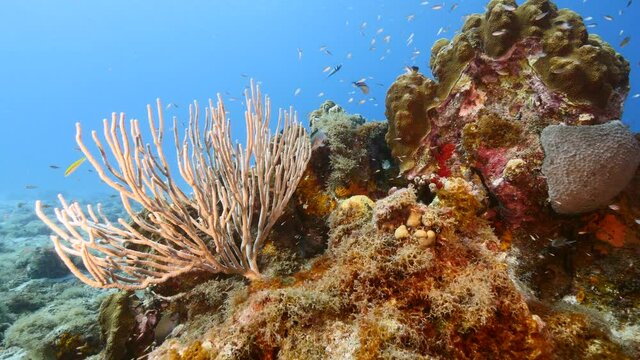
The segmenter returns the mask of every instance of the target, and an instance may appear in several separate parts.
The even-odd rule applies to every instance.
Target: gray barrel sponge
[[[587,212],[609,205],[612,199],[622,191],[631,180],[640,162],[640,145],[628,128],[619,121],[615,120],[604,124],[584,126],[550,125],[541,132],[541,141],[545,154],[542,170],[547,179],[549,198],[555,212],[563,214],[573,214]]]

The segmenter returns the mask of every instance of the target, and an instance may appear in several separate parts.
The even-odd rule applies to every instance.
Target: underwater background
[[[580,15],[589,34],[596,34],[629,62],[629,90],[619,118],[635,135],[609,117],[619,111],[618,97],[598,104],[599,94],[579,94],[586,103],[544,99],[549,108],[514,97],[513,108],[521,106],[526,130],[492,115],[510,107],[506,99],[482,98],[466,81],[481,83],[497,74],[509,80],[487,90],[517,94],[527,75],[509,77],[517,61],[506,57],[464,70],[442,56],[439,65],[450,63],[461,82],[439,79],[464,103],[447,102],[428,114],[403,119],[403,91],[435,108],[433,93],[412,94],[405,84],[432,78],[431,49],[459,34],[472,14],[488,12],[487,3],[502,5],[502,12],[516,12],[511,0],[464,0],[454,1],[380,0],[44,1],[3,1],[0,16],[0,359],[168,358],[173,359],[233,358],[238,359],[302,358],[362,359],[483,358],[611,358],[630,359],[640,353],[640,278],[636,263],[640,255],[640,178],[637,168],[640,125],[640,2],[629,0],[555,0],[558,9],[568,8]],[[220,94],[228,111],[233,139],[245,144],[245,94],[253,79],[271,99],[272,115],[292,105],[312,140],[311,159],[302,181],[262,253],[266,279],[252,282],[237,274],[182,276],[149,290],[130,292],[96,289],[81,283],[58,258],[49,239],[51,231],[34,213],[35,200],[42,200],[47,215],[52,216],[58,194],[83,204],[100,202],[111,220],[126,216],[116,192],[103,183],[75,143],[76,121],[82,124],[84,142],[97,155],[90,133],[95,129],[102,139],[102,120],[116,112],[140,120],[143,139],[150,141],[146,105],[161,99],[165,120],[165,148],[170,168],[176,169],[171,119],[175,117],[180,131],[188,125],[190,104],[195,100],[202,106]],[[545,172],[544,155],[563,160],[574,146],[591,161],[603,152],[627,160],[628,168],[602,177],[608,161],[585,167],[601,191],[598,207],[562,201],[563,184],[566,169]],[[566,140],[583,135],[540,135],[543,128],[566,122],[571,124],[602,126],[598,140],[585,145]],[[410,138],[427,130],[412,121],[428,117],[437,135],[418,141]],[[573,24],[562,19],[547,26],[571,32]],[[618,140],[630,146],[622,156],[612,150]],[[482,35],[494,40],[506,34],[501,29]],[[624,79],[613,85],[616,96],[625,91]],[[115,334],[127,320],[131,334]],[[405,157],[429,154],[414,163]],[[543,97],[549,89],[531,87]],[[546,0],[528,0],[542,8]],[[116,318],[119,310],[133,318]],[[599,66],[610,59],[594,59]]]

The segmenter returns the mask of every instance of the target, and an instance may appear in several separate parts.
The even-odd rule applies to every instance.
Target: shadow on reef
[[[260,261],[266,277],[250,282],[242,277],[188,273],[142,292],[112,294],[102,303],[100,320],[105,348],[102,354],[114,359],[142,356],[171,359],[628,359],[640,356],[640,274],[635,264],[640,254],[640,170],[639,139],[618,121],[628,89],[629,63],[598,37],[588,34],[580,16],[545,0],[530,0],[519,6],[511,0],[491,0],[484,15],[469,15],[462,29],[452,40],[440,40],[433,46],[430,64],[435,81],[414,69],[398,77],[388,91],[385,105],[388,122],[368,122],[328,100],[309,116],[314,152],[287,210],[270,235]]]

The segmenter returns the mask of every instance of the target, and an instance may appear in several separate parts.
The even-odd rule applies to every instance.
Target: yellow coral
[[[339,223],[343,224],[347,224],[359,219],[370,219],[373,214],[373,210],[375,203],[368,197],[364,195],[355,195],[341,202],[339,208],[337,209],[335,217],[340,219]]]
[[[443,187],[437,191],[438,202],[440,206],[453,208],[454,212],[453,217],[461,224],[466,224],[475,218],[477,213],[483,208],[481,201],[474,192],[471,183],[468,182],[461,178],[448,178]]]
[[[307,170],[300,181],[296,190],[297,197],[302,204],[303,212],[309,216],[316,217],[323,217],[329,215],[336,205],[336,201],[323,190],[319,180],[315,173],[313,171]]]

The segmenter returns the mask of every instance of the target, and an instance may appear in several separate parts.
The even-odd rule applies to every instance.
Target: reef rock
[[[552,124],[586,125],[601,124],[620,118],[623,102],[629,90],[629,63],[597,36],[588,34],[580,16],[568,9],[559,9],[548,0],[529,0],[518,6],[513,0],[493,0],[488,4],[486,14],[469,15],[461,31],[451,40],[439,39],[432,48],[430,66],[436,80],[430,79],[414,69],[398,77],[387,93],[385,111],[390,124],[386,140],[404,175],[417,184],[430,184],[441,187],[443,178],[454,176],[470,179],[472,174],[477,175],[489,192],[495,209],[507,223],[516,226],[543,221],[555,215],[548,205],[547,185],[542,170],[544,154],[540,141],[541,130]]]
[[[602,125],[578,126],[550,125],[542,131],[541,140],[545,155],[542,171],[547,179],[550,201],[553,208],[557,213],[568,214],[587,212],[609,205],[611,201],[631,180],[640,162],[640,145],[628,128],[619,121],[613,121]]]

